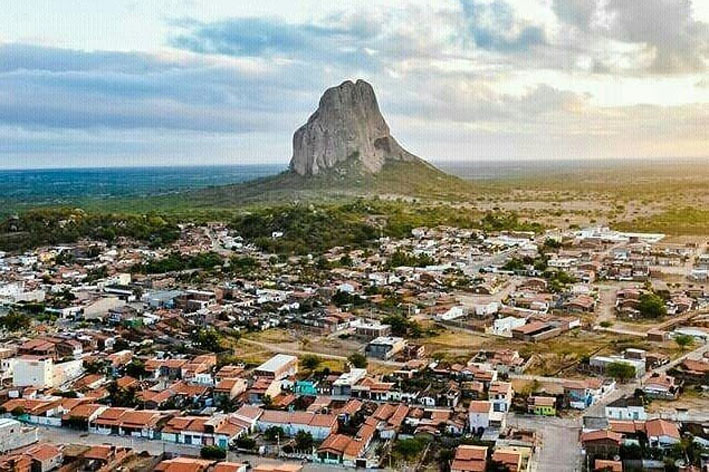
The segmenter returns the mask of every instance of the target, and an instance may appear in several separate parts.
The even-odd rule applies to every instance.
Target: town
[[[75,243],[0,253],[1,377],[0,470],[217,472],[373,469],[473,471],[623,471],[704,470],[709,464],[709,413],[706,396],[709,383],[709,290],[709,253],[704,238],[670,241],[662,234],[618,232],[602,226],[538,231],[465,229],[449,226],[417,227],[401,238],[380,236],[370,248],[332,247],[320,254],[288,255],[270,252],[223,223],[181,224],[175,241],[158,246],[125,236],[108,241],[85,238]],[[285,235],[275,230],[268,239],[276,243]]]

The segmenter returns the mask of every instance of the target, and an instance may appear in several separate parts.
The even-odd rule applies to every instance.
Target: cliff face
[[[417,157],[404,150],[390,134],[389,128],[380,112],[374,91],[370,84],[362,80],[355,82],[347,81],[338,86],[326,90],[320,100],[318,108],[310,117],[307,122],[295,132],[293,139],[293,154],[290,164],[290,169],[300,175],[315,175],[338,164],[351,159],[359,161],[366,172],[375,173],[379,172],[387,159],[403,161],[415,161]]]

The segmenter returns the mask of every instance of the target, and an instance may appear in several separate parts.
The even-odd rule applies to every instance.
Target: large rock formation
[[[296,131],[293,138],[293,154],[290,164],[290,169],[300,175],[315,175],[348,160],[358,160],[365,172],[378,173],[387,159],[410,161],[418,160],[417,157],[404,150],[390,134],[390,130],[380,112],[374,91],[370,84],[362,80],[356,82],[346,81],[340,85],[326,90],[320,100],[318,108],[305,124]]]

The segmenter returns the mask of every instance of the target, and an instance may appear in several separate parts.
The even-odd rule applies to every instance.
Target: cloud
[[[378,34],[377,22],[368,22],[358,14],[342,17],[328,17],[318,24],[303,23],[299,24],[287,23],[276,18],[238,18],[208,23],[186,20],[172,23],[182,29],[182,33],[172,36],[169,41],[172,46],[203,54],[218,54],[241,57],[280,58],[295,60],[312,60],[344,62],[354,67],[371,69],[376,67],[376,57],[366,50],[370,39]]]
[[[187,64],[147,55],[131,53],[87,52],[11,44],[0,46],[0,56],[7,57],[0,71],[0,124],[71,129],[112,128],[124,129],[139,128],[169,129],[224,133],[246,133],[268,129],[276,116],[291,113],[303,102],[297,90],[292,91],[292,78],[277,75],[276,71],[256,74],[231,67],[213,66],[196,61]],[[285,98],[294,108],[283,106]]]
[[[692,12],[692,0],[644,0],[640,3],[634,0],[554,0],[553,8],[559,20],[564,24],[581,31],[581,35],[566,31],[558,40],[569,45],[570,50],[577,48],[581,53],[593,57],[595,71],[664,74],[698,73],[706,71],[709,60],[709,24],[695,19]]]
[[[480,49],[505,52],[520,52],[547,43],[544,29],[540,26],[527,24],[516,17],[514,9],[506,1],[496,0],[490,3],[474,0],[460,0],[467,24],[467,29],[475,45]]]

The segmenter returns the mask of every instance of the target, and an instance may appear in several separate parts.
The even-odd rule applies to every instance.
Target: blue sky
[[[430,160],[706,157],[709,143],[709,2],[694,0],[540,0],[283,1],[67,0],[6,0],[0,22],[0,167],[171,165],[214,163],[288,163],[293,132],[314,110],[322,90],[348,79],[364,78],[372,83],[394,135],[411,151]]]

